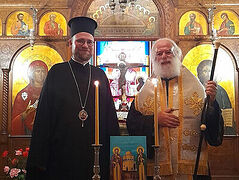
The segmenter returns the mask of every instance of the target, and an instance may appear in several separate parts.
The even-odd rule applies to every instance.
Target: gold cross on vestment
[[[192,109],[194,114],[197,115],[202,111],[203,103],[203,99],[198,97],[200,96],[196,93],[198,92],[194,92],[191,97],[185,99],[185,101],[184,101],[186,105],[189,105],[189,108]]]

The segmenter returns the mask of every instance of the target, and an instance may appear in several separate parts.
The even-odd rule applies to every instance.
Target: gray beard
[[[153,61],[153,71],[156,76],[160,76],[162,78],[172,78],[180,75],[180,69],[182,65],[181,61],[177,57],[173,57],[170,64],[163,65],[159,63],[158,63],[155,61]]]

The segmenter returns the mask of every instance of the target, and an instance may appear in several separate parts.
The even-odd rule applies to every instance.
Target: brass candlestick
[[[92,144],[92,145],[94,148],[94,165],[93,170],[94,174],[92,178],[92,180],[100,180],[100,172],[99,157],[99,151],[101,146],[102,146],[101,144],[97,145],[96,144]]]
[[[155,153],[155,158],[154,171],[154,175],[153,180],[161,180],[160,173],[159,157],[159,146],[153,145]]]

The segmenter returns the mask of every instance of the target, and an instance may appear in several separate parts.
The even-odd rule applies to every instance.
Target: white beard
[[[156,76],[160,76],[162,78],[172,78],[180,75],[180,69],[182,64],[180,60],[178,59],[180,58],[174,57],[170,59],[167,60],[172,62],[169,64],[161,65],[163,64],[156,62],[154,59],[152,66],[153,64],[153,71]]]

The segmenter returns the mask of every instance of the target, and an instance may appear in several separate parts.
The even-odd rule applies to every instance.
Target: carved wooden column
[[[8,100],[9,84],[9,69],[2,69],[3,73],[3,86],[2,97],[3,95],[2,100],[2,130],[1,134],[7,134],[8,124]]]

